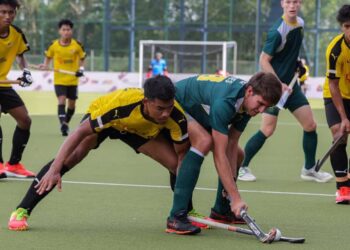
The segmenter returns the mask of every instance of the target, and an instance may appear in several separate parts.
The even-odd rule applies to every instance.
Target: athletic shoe
[[[9,177],[29,178],[31,178],[35,177],[36,174],[26,169],[23,164],[19,163],[12,165],[7,162],[5,165],[5,166],[6,175]]]
[[[1,161],[0,163],[0,179],[5,178],[7,177],[4,165]]]
[[[246,222],[241,218],[237,218],[234,214],[233,212],[229,211],[227,213],[223,214],[221,214],[216,211],[212,208],[211,211],[210,215],[208,219],[212,221],[221,223],[230,224],[246,224]]]
[[[197,210],[193,209],[189,212],[188,211],[188,216],[190,216],[203,219],[207,219],[209,218],[205,216],[195,211]],[[207,225],[202,223],[198,222],[191,221],[191,224],[197,227],[204,229],[210,229],[210,226]]]
[[[256,178],[252,173],[249,167],[240,167],[238,175],[238,180],[251,182],[256,181]]]
[[[10,230],[19,231],[23,231],[27,230],[29,226],[28,227],[27,218],[29,217],[28,212],[26,209],[22,208],[18,208],[17,210],[12,213],[10,219],[8,223],[8,229]]]
[[[168,216],[167,223],[167,227],[166,232],[169,233],[177,234],[182,235],[190,235],[199,233],[201,230],[200,228],[191,224],[187,217],[187,212],[184,210],[182,210],[175,214],[173,218],[169,217]]]
[[[61,132],[62,136],[68,136],[69,130],[68,124],[64,123],[62,123],[61,126]]]
[[[336,195],[336,204],[349,204],[350,202],[350,187],[342,186],[344,187],[339,187],[341,188],[337,190]]]
[[[326,172],[322,171],[320,171],[316,172],[314,167],[310,169],[305,169],[305,167],[303,167],[301,173],[301,177],[303,180],[310,181],[322,182],[323,183],[330,181],[333,177],[332,175]]]

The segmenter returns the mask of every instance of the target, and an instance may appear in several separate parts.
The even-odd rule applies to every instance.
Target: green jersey
[[[199,75],[199,76],[187,78],[176,83],[176,99],[187,113],[208,130],[214,129],[224,134],[228,134],[229,127],[230,125],[234,126],[237,130],[242,132],[250,118],[250,116],[241,109],[245,94],[245,81],[232,77],[226,77],[214,75]]]
[[[288,23],[282,16],[271,28],[268,33],[266,42],[263,48],[263,52],[264,52],[272,57],[271,64],[274,70],[281,81],[287,84],[289,84],[293,77],[296,70],[296,64],[298,57],[303,38],[303,29],[304,23],[303,18],[297,17],[297,23]]]

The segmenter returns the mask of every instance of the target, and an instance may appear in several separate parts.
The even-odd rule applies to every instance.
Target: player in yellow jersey
[[[83,45],[72,37],[74,24],[69,19],[63,19],[58,24],[60,38],[53,41],[44,54],[46,55],[44,63],[39,65],[39,69],[47,70],[51,61],[53,61],[53,66],[55,70],[63,70],[75,72],[75,75],[57,72],[54,73],[54,78],[55,92],[58,99],[58,117],[60,122],[62,135],[67,137],[69,129],[68,125],[75,111],[76,98],[78,98],[77,94],[78,78],[84,75],[84,62],[86,54]],[[66,111],[67,98],[68,100],[68,106]]]
[[[336,36],[330,43],[326,51],[326,56],[327,70],[323,93],[327,122],[332,134],[334,140],[342,134],[350,132],[350,47],[350,5],[348,4],[342,6],[338,12],[337,19],[341,27],[342,33]],[[337,190],[336,195],[336,203],[341,204],[349,204],[350,200],[350,176],[348,166],[348,158],[346,150],[346,145],[347,141],[345,141],[337,147],[330,156],[331,163],[336,179],[336,186]]]
[[[31,122],[28,112],[23,101],[10,84],[1,83],[7,80],[7,76],[16,58],[20,68],[23,70],[23,75],[19,78],[21,86],[29,86],[32,82],[32,78],[29,70],[26,68],[27,64],[24,53],[29,50],[29,46],[24,35],[21,30],[12,24],[15,18],[18,9],[20,5],[17,0],[0,0],[0,99],[1,112],[10,114],[15,119],[17,124],[14,133],[12,141],[12,150],[10,159],[5,165],[3,164],[2,149],[3,134],[0,126],[0,178],[8,176],[25,177],[32,177],[36,176],[33,172],[26,170],[24,166],[20,163],[24,149],[29,139]]]
[[[27,193],[11,217],[8,225],[10,230],[25,230],[29,227],[26,221],[32,211],[39,201],[47,195],[57,183],[58,188],[61,189],[61,177],[83,159],[91,149],[95,149],[108,137],[112,139],[119,139],[130,146],[138,153],[142,153],[152,158],[167,168],[174,175],[178,166],[189,147],[186,118],[182,109],[174,99],[175,89],[170,79],[165,76],[158,76],[145,81],[144,89],[121,89],[99,98],[92,102],[79,127],[69,135],[61,147],[55,159],[44,166],[30,187]]]

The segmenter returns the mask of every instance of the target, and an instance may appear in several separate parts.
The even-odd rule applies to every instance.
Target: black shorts
[[[136,134],[126,132],[122,132],[118,130],[111,127],[106,129],[105,129],[98,133],[97,144],[94,149],[97,149],[103,141],[109,137],[109,139],[119,139],[128,145],[135,150],[136,153],[139,153],[138,148],[146,143],[151,139],[147,139],[140,136]],[[85,114],[82,120],[83,121],[86,119],[90,119],[90,115],[89,114]]]
[[[325,111],[326,115],[327,122],[329,127],[331,127],[335,125],[335,124],[339,124],[341,123],[341,119],[339,114],[332,100],[332,98],[324,98]],[[346,115],[349,120],[350,118],[350,100],[348,99],[342,99]]]
[[[57,97],[61,96],[65,96],[69,99],[74,100],[78,99],[77,90],[78,92],[78,87],[76,86],[72,86],[58,85],[54,85],[55,89],[55,92]]]
[[[25,105],[22,99],[21,98],[14,89],[7,87],[0,87],[0,98],[1,112],[6,113],[8,113],[8,110],[22,106],[24,106]]]

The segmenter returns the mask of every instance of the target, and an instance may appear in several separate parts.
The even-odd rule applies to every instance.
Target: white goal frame
[[[140,40],[139,43],[139,86],[142,87],[143,78],[144,56],[144,45],[153,45],[151,53],[154,59],[155,49],[154,45],[160,44],[165,45],[222,45],[222,69],[225,73],[227,70],[227,48],[233,48],[233,59],[232,57],[233,64],[232,73],[235,74],[237,73],[237,45],[236,41],[179,41],[159,40]]]

